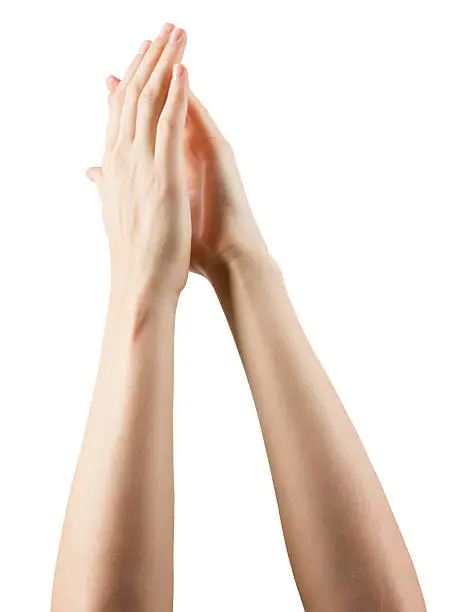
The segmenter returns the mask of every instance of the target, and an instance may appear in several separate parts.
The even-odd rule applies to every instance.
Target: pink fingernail
[[[165,23],[161,31],[159,36],[163,36],[169,33],[173,30],[174,26],[173,24],[169,23]]]
[[[139,50],[139,54],[143,54],[146,53],[146,52],[150,46],[150,41],[147,40],[143,42]]]
[[[182,39],[185,34],[185,32],[183,29],[176,27],[171,33],[169,41],[171,43],[175,43]]]
[[[178,80],[182,75],[184,71],[184,68],[182,64],[174,64],[173,69],[173,78],[176,80]]]

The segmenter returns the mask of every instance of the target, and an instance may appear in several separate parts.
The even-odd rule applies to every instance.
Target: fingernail
[[[175,43],[179,41],[184,36],[185,32],[183,29],[176,27],[171,33],[169,41],[171,43]]]
[[[139,52],[139,54],[145,54],[148,49],[150,45],[150,41],[146,40],[147,41],[144,41],[140,47]]]
[[[182,75],[184,71],[184,68],[182,64],[174,64],[173,69],[173,78],[176,80],[178,80]]]
[[[163,36],[169,33],[173,30],[174,26],[173,24],[169,23],[165,23],[161,31],[159,36]]]

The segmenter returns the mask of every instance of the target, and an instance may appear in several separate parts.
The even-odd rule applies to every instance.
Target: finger
[[[164,26],[159,36],[155,39],[147,53],[143,57],[138,67],[133,76],[126,85],[120,84],[116,91],[124,91],[124,97],[122,113],[120,121],[120,128],[119,137],[124,140],[132,140],[134,137],[136,126],[137,106],[141,92],[142,92],[169,40],[170,34],[174,29],[174,25],[167,23]]]
[[[161,160],[164,165],[167,164],[172,169],[177,170],[183,167],[183,150],[184,130],[187,112],[188,102],[188,92],[189,90],[187,69],[181,64],[175,64],[172,70],[172,75],[166,102],[162,111],[158,125],[156,139],[156,158]]]
[[[167,99],[167,97],[172,77],[173,66],[181,61],[185,50],[187,40],[185,31],[180,28],[175,28],[172,32],[168,43],[165,47],[157,63],[140,96],[137,110],[136,133],[140,139],[144,139],[154,152],[158,121]]]
[[[133,77],[151,45],[151,41],[144,41],[142,44],[138,54],[134,58],[127,70],[123,79],[115,89],[111,93],[109,100],[110,108],[107,135],[107,145],[111,148],[115,145],[119,130],[122,110],[125,90],[128,83]]]
[[[109,75],[106,80],[106,86],[109,92],[112,93],[116,90],[121,81],[116,77],[113,75]]]
[[[137,55],[136,55],[125,73],[123,78],[120,83],[121,88],[125,89],[126,87],[135,75],[148,50],[149,50],[153,42],[149,40],[145,40],[142,44]]]
[[[101,167],[91,167],[86,171],[86,175],[88,179],[97,184],[100,182],[103,176]]]
[[[222,137],[220,130],[206,109],[190,89],[188,112],[187,120],[197,124],[201,124],[202,129],[210,134],[216,134]],[[106,85],[109,92],[113,93],[120,83],[120,79],[114,75],[109,75],[106,80]]]
[[[188,108],[188,121],[192,122],[194,126],[204,133],[206,137],[222,142],[227,142],[213,119],[207,110],[196,96],[191,92],[190,92]]]
[[[211,133],[215,132],[221,134],[218,127],[206,109],[192,91],[191,89],[190,91],[188,113],[187,119],[191,121],[201,122],[204,128]],[[109,92],[113,93],[120,83],[120,79],[114,75],[109,75],[106,80],[106,85]]]

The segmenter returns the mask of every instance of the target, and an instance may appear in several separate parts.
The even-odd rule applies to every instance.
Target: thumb
[[[87,178],[98,185],[103,176],[102,169],[101,167],[90,167],[86,172],[86,174]]]
[[[224,140],[224,138],[215,122],[207,110],[193,92],[190,90],[188,110],[189,119],[204,132],[217,139],[218,140]]]
[[[109,75],[106,80],[106,86],[109,92],[112,93],[114,92],[120,83],[120,79],[113,75]]]

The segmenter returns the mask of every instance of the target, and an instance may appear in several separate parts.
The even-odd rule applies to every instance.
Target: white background
[[[83,0],[73,2],[29,1],[3,3],[0,15],[1,108],[0,119],[0,484],[0,609],[10,612],[48,611],[54,565],[66,502],[95,379],[108,295],[108,254],[95,187],[84,178],[85,167],[100,162],[106,115],[105,77],[112,71],[120,76],[143,39],[155,37],[165,20],[186,27],[190,41],[186,59],[193,86],[234,146],[252,206],[273,254],[281,266],[300,320],[348,409],[381,479],[412,556],[431,612],[449,611],[447,580],[449,567],[448,436],[449,385],[448,206],[449,99],[448,76],[449,47],[447,2],[403,0],[286,2],[203,1]],[[176,338],[176,611],[293,611],[301,608],[285,552],[270,476],[255,412],[239,358],[214,293],[203,279],[192,276],[179,304]]]

